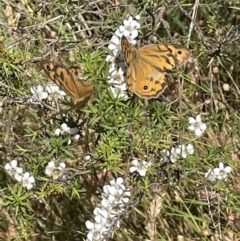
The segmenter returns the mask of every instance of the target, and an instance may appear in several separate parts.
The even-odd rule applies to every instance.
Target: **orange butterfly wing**
[[[127,65],[126,75],[127,83],[130,93],[134,93],[141,98],[157,98],[163,90],[163,86],[165,81],[165,73],[167,70],[171,70],[176,67],[180,67],[190,55],[190,51],[182,45],[172,44],[164,44],[152,45],[144,47],[137,49],[132,46],[124,35],[121,42],[123,52],[125,56],[125,60]]]
[[[66,94],[75,99],[78,101],[81,101],[89,97],[92,93],[94,88],[93,84],[87,81],[83,81],[78,78],[81,76],[80,68],[76,67],[71,67],[68,69],[61,65],[48,60],[42,60],[41,59],[40,64],[41,67],[54,83],[60,87]]]

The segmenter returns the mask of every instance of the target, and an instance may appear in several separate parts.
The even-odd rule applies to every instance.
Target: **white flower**
[[[63,173],[65,168],[66,168],[66,164],[63,162],[61,162],[58,167],[58,170],[62,173]]]
[[[111,50],[113,54],[113,56],[117,57],[115,56],[117,56],[119,51],[121,51],[121,38],[115,35],[113,35],[108,46],[109,50]]]
[[[70,128],[66,123],[62,123],[64,124],[61,124],[61,128],[59,130],[59,128],[55,130],[55,135],[59,136],[61,134],[67,133],[71,135],[74,135],[79,131],[77,127]]]
[[[168,162],[170,155],[170,154],[169,150],[165,149],[164,148],[161,152],[161,155],[160,162]]]
[[[124,100],[128,99],[128,95],[126,91],[127,90],[127,86],[124,82],[123,84],[118,86],[116,85],[113,87],[109,87],[111,91],[112,92],[114,97],[116,98],[119,97],[117,98],[122,98]]]
[[[187,144],[189,145],[179,145],[177,149],[176,150],[177,154],[181,156],[181,157],[185,159],[186,157],[187,159],[188,154],[193,154],[194,152],[194,148],[192,144]]]
[[[112,69],[109,70],[110,74],[109,80],[110,79],[108,82],[110,83],[119,84],[123,84],[124,82],[124,76],[125,70],[122,69],[124,68],[115,69],[115,66],[112,66]]]
[[[55,164],[53,160],[49,162],[48,163],[45,169],[45,174],[48,176],[52,176],[55,169]]]
[[[16,173],[15,173],[14,177],[16,181],[21,182],[22,181],[23,173],[23,169],[21,167],[17,167],[16,169]]]
[[[166,149],[163,149],[161,152],[161,156],[162,156],[160,160],[162,162],[169,162],[169,160],[173,163],[177,161],[178,161],[179,157],[179,152],[178,148],[172,147],[170,151]]]
[[[108,82],[112,84],[109,89],[113,93],[114,97],[118,97],[125,99],[129,98],[128,97],[126,90],[128,89],[124,77],[126,66],[124,58],[124,55],[121,49],[121,39],[124,34],[128,39],[131,44],[135,44],[136,42],[135,38],[138,36],[138,29],[140,28],[140,24],[131,16],[129,18],[123,21],[123,25],[119,26],[119,27],[115,32],[115,33],[110,40],[108,48],[112,51],[112,55],[108,55],[105,61],[113,63],[110,65],[109,72],[110,74],[108,78]],[[140,19],[138,15],[136,19]]]
[[[213,169],[211,167],[205,174],[205,178],[213,182],[217,179],[215,178],[217,178],[215,173]]]
[[[98,223],[95,223],[89,221],[89,220],[87,221],[86,222],[86,227],[90,230],[87,235],[87,240],[90,241],[94,241],[98,240],[105,241],[103,233],[107,232],[108,230],[104,227],[105,226]]]
[[[34,185],[35,181],[34,177],[32,176],[27,172],[25,173],[24,173],[22,177],[22,181],[23,187],[24,187],[28,190],[32,189],[33,185]]]
[[[56,84],[52,83],[51,83],[49,84],[48,84],[45,88],[48,93],[51,94],[57,93],[58,94],[61,96],[65,96],[67,94],[59,88]]]
[[[85,161],[89,161],[91,158],[91,156],[90,155],[86,155],[84,158]]]
[[[95,216],[94,220],[96,221],[94,222],[101,224],[101,225],[105,225],[108,222],[109,214],[108,210],[102,208],[96,207],[98,208],[95,208],[93,212]]]
[[[48,84],[45,88],[48,93],[51,94],[56,92],[59,91],[59,88],[56,84],[52,83],[50,84]]]
[[[120,216],[126,213],[126,208],[129,202],[130,191],[125,187],[123,178],[119,178],[111,180],[109,185],[104,185],[103,189],[101,205],[97,206],[94,210],[93,215],[94,213],[94,222],[86,221],[86,226],[89,231],[87,235],[87,240],[91,241],[100,240],[105,240],[110,234],[111,236],[111,231],[115,226],[119,226],[119,220]]]
[[[15,174],[15,171],[17,167],[17,160],[13,160],[10,162],[5,164],[5,169],[11,177],[12,175],[13,177],[12,172],[13,170]]]
[[[222,180],[227,180],[228,176],[228,175],[232,170],[233,169],[229,166],[224,167],[224,165],[221,161],[219,164],[219,168],[215,168],[214,171],[215,175],[216,173],[217,179],[221,180],[224,179]]]
[[[139,173],[140,176],[145,176],[147,171],[147,169],[151,164],[151,163],[144,161],[136,159],[135,158],[132,162],[131,160],[131,164],[134,166],[130,167],[130,171],[131,173],[135,172],[135,171]]]
[[[107,55],[106,60],[106,62],[114,62],[115,61],[115,57],[111,55]]]
[[[79,140],[80,136],[79,134],[75,135],[74,138],[75,140]]]
[[[30,91],[32,94],[32,98],[31,98],[34,102],[34,100],[37,101],[42,101],[42,100],[47,98],[48,97],[48,93],[46,92],[44,92],[44,90],[42,86],[40,85],[38,85],[36,89],[36,87],[32,87],[31,86]]]
[[[57,128],[55,131],[55,135],[58,136],[60,136],[61,132],[61,129]]]
[[[131,38],[131,40],[134,40],[138,35],[138,30],[136,30],[140,28],[140,24],[136,20],[135,21],[131,15],[128,19],[123,21],[123,25],[119,27],[120,31],[122,32],[124,36]]]
[[[65,123],[64,123],[62,124],[61,125],[61,133],[69,133],[70,131],[70,127],[67,127],[69,126]]]
[[[179,160],[179,149],[174,147],[172,147],[170,153],[170,159],[172,163],[173,163]]]
[[[204,131],[205,131],[207,127],[206,124],[202,122],[201,117],[200,115],[197,115],[195,120],[193,117],[191,117],[188,119],[190,126],[187,128],[191,131],[195,132],[195,135],[199,137],[200,136],[201,136]]]
[[[128,90],[126,82],[124,80],[124,75],[123,75],[121,70],[119,71],[115,71],[115,75],[112,75],[110,78],[109,83],[113,83],[112,86],[109,87],[110,91],[112,92],[114,97],[122,98],[124,99],[128,99],[127,88]]]
[[[65,170],[66,166],[66,164],[62,162],[57,166],[56,166],[54,161],[53,160],[49,162],[48,163],[48,164],[45,169],[45,174],[50,177],[54,180],[56,180],[60,178],[60,177],[64,177],[63,174]]]
[[[76,135],[75,134],[79,131],[77,127],[70,128],[66,123],[62,123],[64,124],[61,124],[61,128],[59,130],[59,128],[55,130],[55,135],[58,136],[59,136],[66,133],[71,135],[75,135],[73,138],[76,140],[77,140],[81,137],[80,136],[79,134]],[[69,138],[67,143],[69,146],[72,142],[71,138]]]
[[[109,88],[115,97],[122,97],[123,99],[127,99],[128,97],[126,90],[127,92],[127,85],[124,78],[124,73],[123,68],[115,69],[115,65],[112,65],[109,71],[110,72],[110,76],[107,78],[109,79],[108,82],[112,84],[111,85]]]
[[[15,181],[16,179],[19,183],[22,179],[22,174],[23,170],[22,168],[17,166],[17,160],[13,160],[10,162],[5,164],[5,169],[10,176],[15,178]]]
[[[187,158],[187,156],[194,153],[194,146],[191,144],[186,145],[182,144],[177,147],[172,147],[170,151],[166,149],[163,149],[161,152],[161,156],[162,156],[160,160],[162,162],[168,162],[169,158],[172,163],[173,163],[177,161],[181,158]]]
[[[140,20],[140,15],[136,15],[135,18],[136,20]]]
[[[211,182],[218,180],[216,179],[221,180],[222,180],[226,181],[228,177],[228,175],[232,170],[233,169],[229,166],[224,167],[224,165],[221,161],[218,168],[210,169],[209,169],[205,175],[205,179],[206,178],[211,181],[213,181]]]

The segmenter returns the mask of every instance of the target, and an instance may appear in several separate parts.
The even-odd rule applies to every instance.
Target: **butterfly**
[[[185,47],[181,45],[177,44],[156,44],[142,47],[137,49],[130,44],[127,38],[124,35],[121,40],[121,45],[127,67],[126,72],[126,79],[128,87],[130,94],[135,94],[141,98],[151,99],[152,98],[157,98],[164,89],[163,88],[165,81],[165,73],[170,70],[180,67],[190,56],[190,51]]]
[[[76,100],[79,103],[78,108],[81,104],[86,103],[86,102],[90,97],[93,92],[94,86],[91,82],[81,80],[82,75],[80,67],[72,66],[68,68],[67,68],[62,65],[55,63],[52,61],[44,59],[40,61],[40,65],[41,67],[54,83],[61,89],[69,96]]]

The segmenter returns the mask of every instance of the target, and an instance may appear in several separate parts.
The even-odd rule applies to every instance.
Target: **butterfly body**
[[[81,69],[78,67],[74,66],[67,68],[61,65],[48,60],[41,60],[40,62],[40,66],[55,84],[60,88],[68,95],[76,100],[77,102],[82,101],[89,98],[93,91],[94,86],[91,82],[81,80],[82,75],[81,73]]]
[[[132,95],[134,93],[141,98],[157,98],[162,91],[165,81],[165,73],[171,69],[180,67],[190,55],[190,51],[182,45],[174,44],[159,44],[146,46],[141,48],[137,49],[131,46],[131,45],[125,36],[123,36],[121,42],[122,50],[125,57],[125,61],[127,65],[126,76],[127,83],[129,91]]]

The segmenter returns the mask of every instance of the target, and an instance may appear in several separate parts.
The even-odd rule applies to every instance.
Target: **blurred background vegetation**
[[[29,1],[25,0],[13,1],[5,1],[0,2],[0,127],[1,201],[0,210],[0,240],[84,240],[86,236],[85,221],[92,219],[92,212],[101,199],[102,187],[115,177],[123,176],[132,192],[133,204],[125,216],[121,218],[121,225],[108,240],[240,240],[239,152],[240,100],[240,1],[176,1],[172,0],[164,1],[107,1],[103,0],[87,1],[59,1],[45,0]],[[182,43],[192,51],[192,59],[186,66],[181,78],[169,75],[169,87],[163,95],[156,99],[146,101],[134,96],[127,100],[115,99],[108,89],[108,63],[104,60],[109,53],[107,46],[116,29],[130,15],[140,15],[139,46],[162,42]],[[97,92],[83,109],[71,111],[65,115],[60,114],[48,107],[53,104],[50,100],[43,106],[28,103],[31,86],[44,85],[50,81],[38,65],[42,58],[52,59],[67,66],[81,66],[86,79],[94,83]],[[33,174],[36,180],[36,186],[28,192],[15,182],[5,173],[4,164],[16,158],[22,167]],[[183,143],[193,143],[196,152],[186,160],[165,166],[161,165],[161,151]],[[44,168],[51,159],[66,163],[70,173],[67,181],[52,182],[44,175]],[[234,171],[227,182],[219,183],[214,186],[203,178],[209,168],[218,166],[220,161],[232,167]],[[134,157],[150,161],[154,164],[147,176],[141,179],[129,174],[129,162]],[[207,132],[197,140],[187,129],[189,116],[201,115],[208,127]],[[67,146],[67,138],[58,137],[53,133],[64,121],[70,126],[79,128],[80,139]],[[157,196],[161,212],[154,218],[149,209],[151,203]],[[145,226],[153,222],[156,229],[151,232]],[[67,109],[71,103],[60,102],[61,108]],[[90,160],[83,158],[89,154]]]

